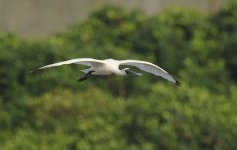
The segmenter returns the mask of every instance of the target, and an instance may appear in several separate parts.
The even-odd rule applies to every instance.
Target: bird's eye
[[[125,70],[126,74],[130,74],[130,69],[128,68],[126,69]]]

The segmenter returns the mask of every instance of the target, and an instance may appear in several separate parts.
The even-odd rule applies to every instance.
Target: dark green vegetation
[[[111,7],[104,7],[91,15],[88,19],[64,32],[45,39],[35,40],[25,39],[10,33],[0,33],[0,149],[9,150],[36,150],[41,149],[60,150],[73,149],[120,150],[158,150],[200,150],[220,149],[227,150],[236,149],[237,141],[237,18],[237,3],[231,3],[218,12],[209,16],[193,10],[170,10],[156,16],[149,17],[140,11],[127,12],[119,8]],[[109,58],[120,59],[140,59],[153,62],[167,70],[181,81],[182,87],[178,88],[170,82],[155,77],[149,74],[145,74],[141,77],[119,77],[115,76],[91,78],[79,85],[76,81],[83,66],[73,65],[54,68],[31,74],[29,70],[48,64],[77,57],[89,57],[101,59]]]

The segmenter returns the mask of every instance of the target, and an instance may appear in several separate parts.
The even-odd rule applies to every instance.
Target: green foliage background
[[[81,150],[94,149],[98,150],[111,149],[118,150],[122,149],[135,150],[143,149],[150,150],[164,149],[171,150],[176,149],[185,150],[236,149],[237,143],[237,50],[237,2],[232,1],[216,13],[209,15],[190,9],[172,9],[155,16],[147,16],[141,11],[128,12],[118,7],[106,6],[96,11],[84,22],[77,24],[65,31],[50,37],[42,39],[28,39],[20,37],[13,33],[0,32],[0,145],[0,149],[9,150],[20,150],[47,149],[54,150],[77,149]],[[181,81],[183,87],[179,88],[164,80],[145,73],[141,78],[129,76],[123,77],[112,76],[106,77],[94,77],[78,85],[76,81],[83,66],[73,65],[54,68],[33,74],[28,73],[32,69],[51,63],[79,57],[88,57],[100,59],[112,58],[117,59],[141,59],[155,63],[167,70]]]

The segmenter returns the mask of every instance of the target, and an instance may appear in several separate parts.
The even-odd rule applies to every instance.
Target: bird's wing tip
[[[37,68],[29,71],[31,72],[29,73],[34,73],[39,71],[41,69]]]
[[[181,83],[177,80],[176,79],[174,84],[177,86],[181,87]]]

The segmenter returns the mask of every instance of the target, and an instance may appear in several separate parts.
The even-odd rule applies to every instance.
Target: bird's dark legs
[[[81,82],[87,79],[92,76],[92,72],[95,72],[93,71],[89,71],[89,72],[82,76],[78,79],[78,82]]]

